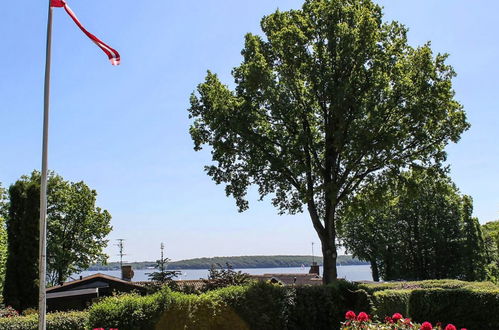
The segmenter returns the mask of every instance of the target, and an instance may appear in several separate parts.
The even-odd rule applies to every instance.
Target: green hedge
[[[88,312],[61,312],[59,313],[49,313],[47,316],[47,330],[84,330],[88,317]],[[33,315],[5,318],[0,318],[0,330],[38,330],[38,314],[31,314]]]
[[[313,329],[338,329],[346,311],[351,309],[369,311],[370,307],[367,292],[357,289],[356,285],[342,281],[333,285],[327,286],[285,287],[261,282],[242,287],[229,287],[198,295],[189,295],[175,292],[165,289],[156,294],[145,297],[129,295],[105,299],[90,308],[89,324],[92,328],[113,327],[123,330],[166,329],[216,329],[239,330],[256,329],[260,330],[305,329],[313,325]]]
[[[328,286],[296,287],[295,292],[295,300],[290,313],[289,329],[308,329],[313,325],[314,329],[338,329],[340,322],[344,321],[345,313],[349,310],[353,310],[356,312],[365,311],[369,312],[371,309],[369,298],[367,294],[364,290],[358,290],[356,285],[352,283],[344,281],[339,282]]]
[[[164,289],[159,292],[148,296],[141,296],[133,294],[124,295],[106,298],[102,301],[91,306],[89,313],[88,324],[93,328],[117,328],[121,330],[132,329],[148,330],[153,329],[168,306],[172,303],[173,297],[169,289]]]
[[[371,295],[378,291],[393,290],[400,290],[426,288],[435,288],[456,289],[460,288],[493,290],[499,288],[498,286],[491,282],[469,282],[457,280],[426,280],[424,281],[391,282],[383,283],[364,283],[359,285],[359,288],[365,290]]]
[[[372,293],[373,308],[375,316],[382,321],[385,316],[390,316],[397,312],[412,318],[417,322],[429,321],[433,323],[442,322],[442,324],[451,323],[470,329],[499,329],[499,313],[494,312],[499,310],[499,287],[489,282],[468,282],[453,280],[433,280],[429,281],[384,283],[380,284],[363,284],[359,286]]]
[[[400,313],[405,316],[409,315],[408,310],[409,300],[412,290],[403,289],[401,290],[392,290],[378,291],[374,292],[372,297],[374,306],[374,313],[380,320],[384,320],[385,316],[391,316],[395,313]]]
[[[426,321],[434,322],[451,323],[470,329],[491,330],[495,330],[499,329],[499,290],[452,289],[418,289],[413,291],[410,296],[409,305],[409,315],[415,320],[419,322]]]

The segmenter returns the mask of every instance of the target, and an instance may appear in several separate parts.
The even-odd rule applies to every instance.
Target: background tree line
[[[87,268],[93,263],[106,261],[107,257],[103,252],[108,242],[105,238],[112,229],[110,224],[111,216],[107,211],[95,206],[97,193],[82,182],[69,182],[54,173],[50,173],[48,182],[47,251],[47,282],[49,286],[63,283],[72,274]],[[0,267],[0,277],[5,269],[5,276],[2,290],[4,303],[20,310],[37,306],[38,284],[40,178],[40,173],[35,171],[29,176],[23,176],[10,186],[2,207],[5,225],[0,228],[0,252],[7,251],[0,254],[0,261],[5,260],[5,267]],[[7,235],[7,249],[1,245]]]
[[[492,250],[487,247],[478,219],[472,216],[473,207],[471,197],[462,194],[443,170],[415,168],[409,171],[404,171],[394,176],[385,177],[375,180],[350,199],[348,206],[342,210],[340,232],[344,246],[357,257],[370,262],[374,280],[415,280],[452,278],[476,281],[493,278],[487,275],[492,261],[489,255]]]

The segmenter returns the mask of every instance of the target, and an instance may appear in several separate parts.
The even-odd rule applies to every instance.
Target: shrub
[[[323,286],[285,287],[268,283],[258,282],[245,286],[234,286],[211,291],[200,295],[189,295],[164,289],[158,293],[144,297],[129,295],[108,298],[90,308],[89,325],[93,328],[108,327],[130,330],[153,329],[224,329],[238,330],[257,329],[261,330],[282,329],[303,329],[313,325],[315,329],[337,329],[345,312],[349,309],[362,310],[370,310],[369,300],[366,292],[358,289],[354,284],[342,281],[333,285]]]
[[[409,315],[408,311],[408,307],[410,295],[413,290],[393,290],[377,291],[373,293],[374,312],[377,317],[382,320],[387,316],[393,315],[395,313],[401,313],[404,315]]]
[[[290,307],[294,300],[293,295],[289,287],[284,287],[273,284],[261,282],[257,282],[245,287],[232,287],[219,290],[213,293],[226,303],[232,313],[236,313],[239,318],[239,322],[252,329],[286,329],[289,317]]]
[[[139,296],[134,294],[130,294],[106,298],[102,301],[91,306],[89,310],[89,318],[88,323],[91,328],[114,328],[132,330],[153,329],[156,324],[169,304],[171,304],[173,299],[171,291],[167,288],[163,288],[162,290],[152,295],[146,296]]]
[[[8,306],[4,307],[0,305],[0,318],[11,317],[19,316],[19,313],[15,309],[10,306]]]
[[[472,329],[495,330],[499,329],[499,296],[499,290],[456,289],[445,289],[433,288],[431,289],[417,289],[412,292],[409,301],[409,314],[417,321],[427,320],[431,322],[452,322],[460,326]]]
[[[352,309],[358,311],[371,309],[367,293],[363,290],[358,290],[355,284],[345,281],[340,281],[326,286],[306,286],[296,287],[295,292],[295,301],[290,316],[289,329],[305,329],[313,325],[315,329],[338,329],[343,317],[348,310]]]
[[[85,326],[88,316],[88,312],[60,312],[56,313],[51,313],[47,314],[47,330],[85,330]],[[12,317],[6,318],[0,318],[0,330],[38,330],[38,314],[32,314],[27,316]]]

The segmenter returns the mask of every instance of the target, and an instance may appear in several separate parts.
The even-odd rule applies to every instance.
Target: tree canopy
[[[495,282],[499,282],[499,220],[495,220],[487,223],[482,226],[482,230],[484,234],[487,257],[488,262],[487,269],[487,273],[488,279]]]
[[[91,189],[83,182],[69,182],[54,173],[50,173],[47,186],[48,198],[47,223],[47,280],[50,286],[62,283],[72,274],[87,268],[93,263],[105,261],[107,257],[103,251],[107,244],[106,237],[112,229],[110,225],[111,215],[107,211],[95,206],[97,193]],[[29,176],[23,176],[9,188],[9,195],[7,224],[8,236],[8,250],[7,271],[4,292],[5,301],[21,310],[30,307],[36,306],[37,299],[39,234],[40,172],[35,171]]]
[[[408,44],[406,27],[396,22],[383,22],[381,8],[370,0],[307,0],[301,9],[274,13],[262,19],[261,26],[265,37],[247,33],[242,53],[243,62],[233,70],[235,89],[231,89],[210,72],[191,97],[190,117],[193,121],[190,131],[196,150],[209,145],[213,162],[206,167],[207,174],[218,184],[226,183],[226,194],[234,197],[240,212],[249,208],[246,196],[249,187],[256,184],[261,199],[270,194],[274,206],[282,213],[298,213],[306,206],[315,229],[321,241],[324,260],[324,283],[336,279],[336,231],[337,213],[346,199],[371,177],[415,163],[421,165],[440,164],[445,158],[445,146],[450,142],[457,142],[468,126],[462,106],[455,100],[451,82],[456,73],[446,62],[447,54],[433,54],[429,43],[415,48]]]
[[[459,193],[458,189],[447,176],[439,171],[424,169],[416,169],[402,173],[396,177],[383,178],[365,187],[349,201],[348,206],[342,209],[341,214],[340,236],[347,250],[359,258],[370,262],[374,280],[382,279],[387,280],[415,280],[451,278],[471,280],[485,280],[485,248],[478,220],[472,216],[472,201],[470,197]]]

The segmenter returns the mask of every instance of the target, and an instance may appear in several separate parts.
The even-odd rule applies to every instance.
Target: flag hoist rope
[[[39,242],[39,319],[38,330],[46,330],[46,265],[47,213],[47,198],[48,164],[48,141],[49,119],[50,83],[51,49],[53,7],[63,7],[75,23],[85,34],[89,38],[106,54],[113,65],[120,65],[120,54],[115,50],[87,31],[79,21],[74,13],[69,7],[64,0],[49,0],[48,7],[47,37],[46,44],[46,58],[44,88],[44,105],[43,126],[42,159],[40,202],[40,219]]]

